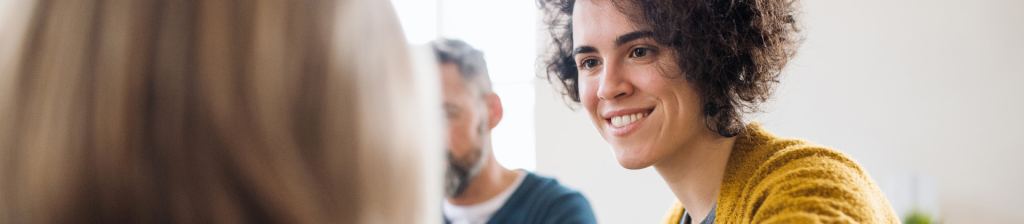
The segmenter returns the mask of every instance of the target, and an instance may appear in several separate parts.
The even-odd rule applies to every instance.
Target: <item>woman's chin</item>
[[[636,149],[628,149],[624,150],[617,147],[615,149],[616,158],[620,165],[624,168],[632,170],[643,169],[653,165],[654,159],[650,158],[647,153],[643,153]]]

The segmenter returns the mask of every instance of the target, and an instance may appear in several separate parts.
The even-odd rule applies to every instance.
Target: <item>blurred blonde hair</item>
[[[405,223],[438,222],[440,213],[429,208],[439,206],[440,188],[432,185],[440,178],[441,143],[432,139],[430,116],[441,117],[429,103],[413,102],[418,90],[405,41],[388,1],[369,0],[307,1],[188,1],[78,0],[70,1],[11,1],[0,28],[0,223],[165,223]]]

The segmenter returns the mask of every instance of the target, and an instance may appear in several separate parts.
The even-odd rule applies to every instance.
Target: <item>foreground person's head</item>
[[[0,25],[0,137],[0,223],[413,223],[439,219],[434,210],[439,198],[420,189],[437,180],[422,170],[439,164],[440,141],[423,140],[430,135],[434,108],[412,101],[416,92],[405,41],[387,1],[365,0],[327,1],[76,1],[15,1]]]

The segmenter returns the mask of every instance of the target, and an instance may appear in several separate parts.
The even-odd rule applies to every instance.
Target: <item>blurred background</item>
[[[1010,0],[955,1],[951,0],[865,0],[857,1],[801,1],[804,41],[796,59],[790,64],[772,101],[765,105],[764,112],[749,116],[777,135],[802,138],[846,152],[869,170],[903,219],[915,212],[943,223],[1012,223],[1024,220],[1019,203],[1024,202],[1024,124],[1024,13],[1024,1]],[[612,153],[580,109],[571,110],[543,77],[537,55],[546,51],[547,34],[535,1],[471,0],[393,0],[408,38],[415,45],[440,37],[460,38],[484,51],[498,94],[502,97],[507,114],[494,133],[495,152],[501,164],[553,176],[588,196],[601,223],[657,223],[676,199],[653,169],[627,170],[619,166]]]

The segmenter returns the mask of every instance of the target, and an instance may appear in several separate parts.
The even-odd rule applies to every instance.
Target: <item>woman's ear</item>
[[[498,125],[501,120],[503,116],[503,108],[500,97],[492,92],[487,94],[485,97],[488,109],[488,124],[490,129],[494,128]]]

